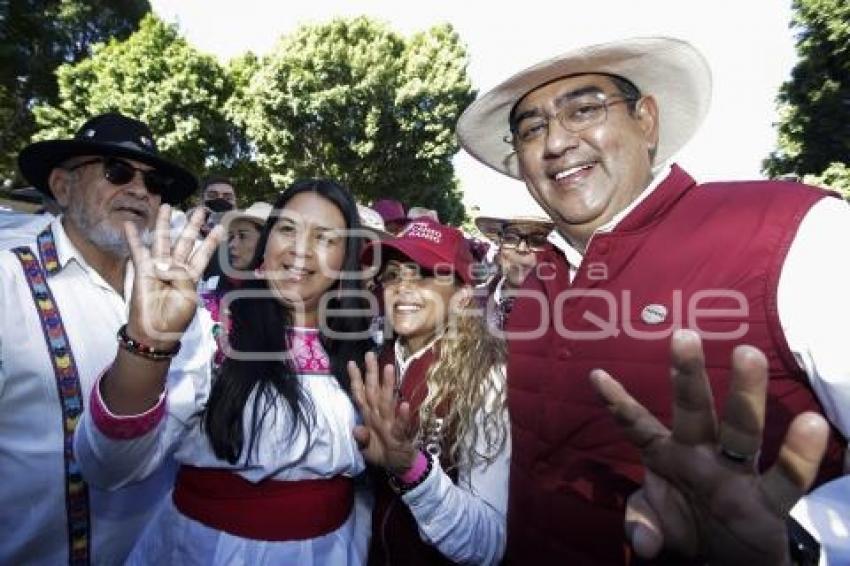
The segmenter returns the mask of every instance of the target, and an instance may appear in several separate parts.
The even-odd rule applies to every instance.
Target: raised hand
[[[393,367],[388,365],[384,368],[382,380],[379,376],[379,369],[375,354],[370,352],[365,357],[366,370],[365,383],[357,364],[352,361],[348,363],[348,368],[354,400],[362,416],[364,425],[355,427],[353,433],[365,457],[370,463],[383,467],[397,476],[403,475],[412,465],[416,457],[415,436],[412,430],[409,402],[398,403],[395,393],[395,377]]]
[[[198,303],[197,284],[210,258],[223,238],[223,228],[217,227],[196,247],[198,233],[204,218],[203,209],[198,209],[193,213],[176,242],[172,245],[170,230],[171,207],[163,204],[158,211],[152,245],[149,249],[141,241],[136,228],[132,223],[125,223],[125,230],[135,270],[135,275],[128,322],[128,334],[144,343],[166,350],[178,341],[194,316]]]
[[[650,559],[666,548],[690,558],[700,558],[714,564],[784,564],[789,562],[785,520],[792,506],[811,486],[826,448],[828,426],[821,416],[810,412],[798,415],[790,425],[776,462],[763,476],[756,471],[763,430],[767,382],[767,359],[758,349],[742,345],[734,350],[732,358],[732,381],[722,420],[718,426],[699,336],[692,331],[677,331],[671,343],[674,396],[672,433],[627,393],[619,383],[601,369],[592,371],[590,379],[633,444],[640,449],[647,470],[643,486],[629,498],[626,514],[626,532],[637,554]]]

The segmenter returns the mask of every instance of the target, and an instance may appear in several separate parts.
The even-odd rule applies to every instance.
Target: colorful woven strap
[[[37,238],[41,263],[35,256],[29,247],[20,247],[12,249],[22,265],[41,323],[44,336],[54,370],[61,407],[64,442],[64,455],[66,506],[69,542],[69,564],[76,566],[90,564],[90,515],[87,485],[84,481],[73,453],[73,442],[74,432],[83,409],[82,394],[77,367],[62,321],[60,313],[46,279],[45,269],[50,275],[58,272],[59,264],[52,232],[49,226]]]

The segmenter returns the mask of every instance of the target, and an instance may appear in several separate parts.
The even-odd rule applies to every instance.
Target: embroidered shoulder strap
[[[46,272],[52,275],[58,271],[59,265],[52,232],[50,226],[37,236],[40,262],[29,247],[19,247],[11,250],[20,261],[39,315],[45,340],[54,370],[62,413],[66,503],[66,511],[68,527],[69,564],[75,566],[87,565],[90,561],[90,516],[88,491],[73,453],[73,435],[83,408],[81,388],[78,371],[62,321],[60,313],[47,282]]]

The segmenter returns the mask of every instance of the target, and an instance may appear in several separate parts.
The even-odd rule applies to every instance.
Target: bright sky
[[[277,0],[150,0],[155,12],[166,21],[177,23],[191,45],[224,61],[250,49],[260,55],[270,51],[279,37],[303,23],[319,23],[334,17],[349,17],[364,14],[385,21],[401,34],[410,34],[442,22],[450,21],[467,46],[470,58],[469,71],[474,87],[483,92],[521,69],[576,47],[631,36],[668,35],[688,40],[704,53],[712,69],[714,82],[713,103],[704,125],[676,160],[700,181],[761,177],[760,163],[777,144],[773,123],[778,120],[774,101],[780,84],[788,78],[796,58],[790,22],[790,0],[590,0],[469,2],[462,0],[430,0],[426,2],[404,2],[397,0],[309,0],[305,2],[285,2]],[[536,209],[523,184],[492,171],[461,151],[454,160],[467,207],[478,206],[483,215],[531,213]]]

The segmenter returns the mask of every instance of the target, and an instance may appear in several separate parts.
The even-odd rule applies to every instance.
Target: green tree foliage
[[[246,205],[258,200],[273,202],[279,189],[274,185],[269,174],[259,165],[254,156],[253,147],[242,128],[237,127],[231,119],[229,127],[231,132],[231,156],[226,167],[215,171],[232,179],[236,185],[239,200]],[[231,60],[227,67],[227,73],[232,83],[232,93],[223,108],[224,115],[229,119],[238,112],[234,110],[244,98],[244,93],[252,78],[258,72],[259,60],[252,52],[247,53]]]
[[[803,180],[807,184],[826,187],[840,192],[846,200],[850,200],[850,166],[844,163],[834,162],[819,175],[806,175]]]
[[[91,57],[74,64],[63,65],[58,69],[59,103],[38,105],[33,110],[40,129],[34,139],[48,139],[69,136],[90,116],[109,111],[118,111],[148,123],[156,136],[160,150],[173,159],[199,174],[212,170],[228,173],[240,156],[234,154],[234,148],[240,145],[240,133],[224,118],[223,107],[235,87],[225,71],[212,57],[200,53],[188,45],[173,26],[164,23],[152,14],[143,19],[139,30],[125,41],[112,40],[108,43],[95,46]]]
[[[58,86],[54,72],[61,64],[79,61],[89,55],[93,45],[113,37],[121,39],[127,37],[136,30],[142,17],[151,10],[148,0],[0,0],[0,120],[0,178],[14,178],[15,158],[20,148],[27,143],[36,126],[31,110],[34,105],[41,103],[56,103],[58,99]]]
[[[801,176],[809,174],[820,175],[835,164],[850,164],[850,3],[845,0],[793,0],[795,14],[791,25],[797,32],[797,49],[800,59],[793,70],[791,79],[782,85],[778,98],[780,115],[778,147],[763,164],[765,172],[772,177],[791,173]]]
[[[458,115],[475,97],[466,71],[467,55],[451,25],[439,25],[405,39],[382,24],[363,17],[303,27],[281,39],[274,52],[257,63],[257,70],[228,108],[229,116],[246,130],[259,164],[280,187],[304,176],[325,176],[345,182],[363,202],[386,196],[396,197],[407,204],[437,209],[445,222],[462,222],[464,211],[451,160],[458,148],[453,132]]]

